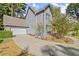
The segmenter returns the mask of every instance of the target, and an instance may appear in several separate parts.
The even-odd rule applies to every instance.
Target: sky
[[[68,5],[67,3],[50,3],[53,5],[61,8],[61,13],[64,13],[62,14],[66,13],[66,9]],[[46,6],[48,3],[29,3],[28,5],[37,9],[40,9]]]

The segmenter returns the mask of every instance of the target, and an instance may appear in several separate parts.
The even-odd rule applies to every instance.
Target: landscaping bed
[[[15,42],[10,39],[6,39],[9,40],[0,44],[0,56],[15,56],[21,53],[22,50],[14,43]]]
[[[73,44],[73,40],[69,38],[66,37],[58,38],[55,37],[50,35],[48,35],[42,38],[45,40],[52,41],[54,42],[67,44]]]
[[[5,40],[1,43],[0,44],[0,56],[35,56],[33,55],[26,50],[22,50],[22,49],[18,47],[12,39],[13,38],[6,38],[2,40]]]

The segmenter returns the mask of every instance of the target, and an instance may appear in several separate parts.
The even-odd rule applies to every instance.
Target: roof
[[[42,13],[40,12],[44,12],[48,7],[51,8],[51,5],[49,4],[43,8],[39,10],[38,11],[36,14],[36,15]],[[50,8],[50,10],[51,10],[51,9]]]
[[[49,4],[47,5],[43,8],[38,10],[34,8],[29,6],[28,9],[29,11],[29,9],[33,11],[32,12],[36,15],[44,11],[49,7],[51,7],[51,5]]]
[[[3,18],[4,25],[9,26],[15,26],[22,27],[26,27],[26,21],[27,20],[18,18],[5,15],[4,16],[4,20]]]
[[[36,14],[38,11],[38,10],[32,7],[30,7]]]

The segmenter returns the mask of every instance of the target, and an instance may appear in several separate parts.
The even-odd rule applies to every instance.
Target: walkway
[[[13,39],[17,45],[18,46],[22,49],[24,49],[24,50],[28,48],[29,53],[31,53],[31,54],[39,56],[43,55],[47,56],[46,55],[54,56],[59,55],[57,56],[61,56],[65,55],[63,56],[69,55],[73,56],[78,55],[79,57],[79,46],[75,44],[71,44],[65,45],[67,44],[61,44],[53,42],[43,40],[32,37],[28,35],[18,35],[15,37],[13,37]]]

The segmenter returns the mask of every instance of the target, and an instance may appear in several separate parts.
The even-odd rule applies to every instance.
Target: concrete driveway
[[[18,47],[19,47],[24,50],[28,48],[29,53],[30,53],[37,56],[48,56],[46,55],[53,56],[68,56],[66,55],[71,56],[79,56],[79,45],[75,44],[62,44],[48,41],[35,38],[31,36],[27,35],[18,35],[14,37],[13,38],[13,39]]]

